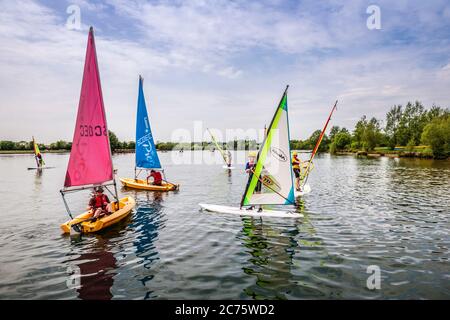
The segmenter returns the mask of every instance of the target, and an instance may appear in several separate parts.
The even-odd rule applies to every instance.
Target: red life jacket
[[[108,199],[106,195],[102,194],[101,196],[95,196],[95,199],[94,208],[100,208],[105,209],[108,202]]]
[[[154,184],[161,184],[162,180],[162,176],[160,172],[156,171],[151,174],[151,175],[154,179]]]

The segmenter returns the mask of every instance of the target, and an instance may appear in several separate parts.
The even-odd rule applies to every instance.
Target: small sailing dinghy
[[[221,148],[214,136],[208,128],[207,129],[207,130],[211,136],[213,142],[216,147],[219,151],[223,159],[225,164],[223,166],[224,169],[226,169],[230,170],[236,168],[232,166],[231,159],[231,152],[228,150],[226,151]]]
[[[307,181],[310,173],[314,167],[313,160],[317,152],[322,141],[328,125],[331,119],[332,115],[337,108],[337,99],[323,128],[314,148],[308,161],[303,162],[300,168],[300,191],[295,190],[295,196],[301,196],[311,192],[311,188]]]
[[[200,207],[204,210],[212,212],[241,215],[268,217],[293,218],[300,218],[304,216],[294,210],[275,210],[264,208],[264,206],[271,205],[295,205],[292,165],[290,159],[288,108],[287,101],[288,85],[277,108],[257,155],[256,163],[251,173],[239,207],[233,207],[200,203]]]
[[[89,32],[82,85],[80,99],[72,146],[63,189],[60,190],[66,209],[71,219],[60,226],[64,233],[69,233],[72,228],[83,233],[97,232],[118,222],[126,217],[135,206],[135,200],[131,197],[126,197],[119,199],[115,180],[107,125],[101,87],[94,38],[93,28],[91,27]],[[111,205],[112,213],[92,220],[93,214],[92,210],[87,211],[74,218],[65,199],[65,194],[93,188],[99,186],[105,187],[115,198]],[[108,186],[114,186],[114,194],[109,190]]]
[[[47,166],[46,165],[44,161],[38,145],[35,140],[34,136],[32,137],[34,154],[36,162],[36,167],[29,167],[26,169],[31,170],[35,170],[50,169],[55,167],[51,167]]]
[[[170,191],[179,189],[179,185],[166,181],[165,173],[160,162],[152,134],[147,111],[143,89],[143,79],[140,75],[139,80],[139,87],[137,111],[136,132],[135,159],[135,178],[120,178],[121,183],[126,187],[135,189],[151,191]],[[150,170],[160,171],[164,177],[161,185],[148,184],[146,180],[138,178],[142,171],[148,172]]]

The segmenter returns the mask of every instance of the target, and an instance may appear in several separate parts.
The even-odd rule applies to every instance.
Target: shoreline
[[[369,151],[370,152],[362,151],[340,151],[342,152],[337,152],[333,155],[353,155],[357,157],[377,157],[400,158],[422,159],[431,160],[450,160],[450,157],[439,159],[434,158],[431,153],[417,152],[411,152],[403,151],[397,152]]]
[[[439,160],[445,160],[449,161],[450,157],[442,159],[434,159],[432,153],[414,152],[410,152],[402,151],[398,152],[392,151],[387,152],[383,151],[372,151],[368,152],[364,151],[341,151],[334,154],[338,156],[345,155],[352,155],[358,157],[377,157],[400,158],[412,158],[416,159]],[[0,150],[0,155],[11,155],[30,154],[34,154],[33,150]],[[135,153],[135,149],[116,149],[112,154],[120,154]],[[70,153],[70,150],[43,150],[42,153],[65,154]],[[179,150],[156,150],[159,152],[167,152],[171,151],[175,152]],[[185,150],[188,151],[202,151],[200,150]],[[239,151],[238,149],[233,151]]]

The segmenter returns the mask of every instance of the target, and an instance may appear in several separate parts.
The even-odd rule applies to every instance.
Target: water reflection
[[[292,280],[292,273],[291,268],[293,264],[292,260],[297,246],[295,239],[299,231],[293,226],[279,225],[272,225],[260,218],[246,217],[242,217],[243,227],[242,232],[238,235],[250,256],[248,260],[250,266],[243,267],[244,274],[256,277],[256,282],[244,290],[245,294],[254,299],[287,299],[292,289],[295,285]]]
[[[41,169],[37,169],[35,173],[34,184],[34,191],[36,192],[40,192],[42,184],[42,174],[43,170]]]
[[[116,262],[117,261],[113,253],[108,250],[108,240],[98,236],[94,246],[87,253],[82,253],[76,258],[70,261],[69,262],[69,270],[71,271],[73,280],[72,284],[77,288],[78,297],[83,300],[110,300],[113,296],[111,289],[114,283],[114,277],[117,273],[113,271],[117,268]],[[86,250],[84,247],[80,250]]]
[[[139,200],[131,228],[136,234],[135,240],[133,241],[133,245],[135,248],[135,255],[140,259],[137,263],[143,266],[136,278],[147,290],[144,300],[145,299],[155,298],[154,294],[154,290],[151,290],[151,280],[155,277],[156,271],[152,269],[157,260],[159,260],[159,255],[155,243],[158,238],[160,229],[164,227],[164,221],[162,218],[163,204],[165,193],[157,192],[147,192],[145,195],[145,200]]]

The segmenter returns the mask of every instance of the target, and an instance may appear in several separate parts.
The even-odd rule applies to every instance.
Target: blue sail
[[[148,168],[161,169],[161,165],[157,153],[152,134],[148,117],[146,105],[143,90],[143,80],[140,76],[139,81],[138,110],[137,111],[136,134],[136,167],[141,168]]]

